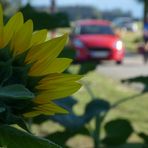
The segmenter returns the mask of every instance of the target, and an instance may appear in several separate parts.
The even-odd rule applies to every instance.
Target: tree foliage
[[[69,27],[70,23],[69,25],[69,20],[67,14],[66,14],[62,12],[55,13],[53,14],[49,14],[45,12],[39,12],[29,5],[29,4],[19,10],[23,13],[25,20],[32,19],[35,25],[34,27],[36,31],[37,30],[45,28],[50,29],[54,29],[60,27]]]

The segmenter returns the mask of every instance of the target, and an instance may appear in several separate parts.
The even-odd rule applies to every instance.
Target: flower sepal
[[[12,113],[10,108],[7,106],[3,104],[0,104],[0,127],[4,125],[11,125],[15,124],[16,126],[16,124],[20,127],[28,132],[30,132],[26,124],[26,123],[21,116],[17,116]]]
[[[34,94],[22,85],[20,84],[16,84],[12,85],[9,85],[4,87],[0,87],[0,102],[3,101],[19,100],[31,100],[35,97]]]
[[[13,124],[17,124],[24,129],[27,130],[27,128],[24,121],[23,120],[22,115],[25,111],[32,110],[30,109],[36,105],[32,103],[32,101],[34,98],[35,97],[33,93],[31,92],[26,88],[22,85],[18,84],[13,84],[15,85],[10,85],[2,87],[1,85],[0,88],[0,124],[5,124],[9,125]]]
[[[0,61],[0,85],[2,85],[11,77],[12,73],[12,69],[11,60],[10,60],[6,62]]]

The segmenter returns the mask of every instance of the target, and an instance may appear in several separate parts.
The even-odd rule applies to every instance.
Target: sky
[[[140,18],[142,17],[143,13],[143,4],[136,2],[136,0],[83,0],[85,1],[81,0],[56,0],[57,4],[57,6],[67,6],[71,5],[69,6],[82,5],[91,5],[99,9],[100,10],[111,10],[117,8],[119,8],[124,11],[128,11],[130,10],[133,14],[133,16]],[[50,5],[50,0],[31,0],[31,4],[35,6],[45,6]],[[24,0],[24,4],[26,1],[28,0]]]

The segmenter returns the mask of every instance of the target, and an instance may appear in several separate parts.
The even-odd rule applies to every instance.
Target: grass
[[[112,104],[113,104],[117,101],[124,99],[130,98],[130,100],[126,102],[121,104],[117,107],[109,112],[105,121],[106,122],[110,121],[110,120],[118,118],[122,118],[129,119],[131,122],[136,132],[143,132],[148,134],[148,131],[145,129],[148,129],[148,123],[147,125],[148,120],[147,113],[148,103],[147,98],[148,100],[148,94],[140,94],[136,91],[124,85],[105,76],[100,73],[95,71],[92,71],[85,75],[85,76],[82,81],[88,84],[89,86],[96,98],[101,98],[108,101]],[[90,100],[91,102],[91,98],[90,96],[84,87],[82,87],[78,92],[73,95],[78,102],[78,104],[73,108],[76,114],[81,115],[84,111],[85,106]],[[67,142],[70,147],[73,148],[77,147],[82,148],[93,147],[93,143],[91,138],[89,137],[77,135],[71,139]],[[59,125],[53,122],[49,121],[50,122],[44,123],[39,127],[41,128],[34,127],[34,131],[37,135],[38,134],[46,135],[47,133],[51,133],[55,131],[63,131],[63,128]],[[134,143],[138,143],[136,144],[130,144],[122,146],[116,148],[141,148],[141,144],[137,144],[142,142],[135,133],[130,137],[129,142]],[[71,70],[72,73],[76,73],[76,71],[80,68],[77,66],[71,66],[70,70]],[[93,128],[93,120],[90,125],[90,128]],[[134,96],[133,100],[131,98]],[[103,130],[102,128],[102,132],[103,134]]]
[[[121,33],[121,37],[123,41],[127,52],[137,52],[139,43],[142,41],[142,36],[140,32],[126,32],[122,31]]]
[[[123,103],[114,109],[108,114],[107,121],[113,119],[120,117],[121,118],[126,118],[130,120],[137,131],[144,131],[144,133],[147,128],[148,130],[148,125],[146,121],[148,121],[147,113],[148,103],[147,98],[148,100],[148,94],[141,94],[138,92],[128,87],[123,85],[119,82],[117,82],[99,73],[99,72],[94,71],[89,73],[85,76],[85,77],[83,81],[87,82],[92,91],[96,98],[103,98],[103,99],[108,101],[112,104],[120,100],[129,98],[130,100]],[[77,114],[82,114],[85,106],[91,99],[84,86],[81,90],[74,95],[78,101],[79,102],[75,107],[74,109]]]
[[[96,98],[101,98],[108,101],[112,104],[113,104],[118,101],[124,99],[129,99],[129,100],[121,104],[117,107],[109,112],[105,121],[105,122],[118,118],[124,118],[130,120],[136,132],[143,132],[148,134],[148,131],[145,129],[148,129],[148,125],[147,123],[148,119],[147,115],[148,101],[147,102],[148,97],[148,93],[144,94],[140,94],[140,92],[138,92],[124,85],[105,76],[98,72],[94,71],[92,71],[87,74],[83,79],[84,82],[88,84]],[[74,107],[75,112],[79,115],[83,113],[85,106],[91,99],[88,93],[84,87],[82,87],[79,92],[78,92],[73,96],[78,100],[78,104]],[[137,142],[141,142],[141,139],[138,138],[136,134],[133,134],[129,140],[129,142],[135,143]],[[142,146],[139,144],[132,144],[131,143],[130,148],[139,148]],[[121,148],[129,148],[129,144],[125,146]],[[76,70],[76,67],[71,68]],[[93,124],[90,125],[93,126]]]

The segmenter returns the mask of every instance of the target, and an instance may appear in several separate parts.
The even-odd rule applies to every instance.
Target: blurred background
[[[36,135],[42,136],[48,138],[65,147],[94,148],[106,147],[109,148],[144,148],[148,147],[148,118],[147,114],[148,102],[148,96],[147,92],[148,84],[148,63],[147,65],[148,54],[145,50],[145,43],[143,37],[144,31],[143,27],[148,16],[148,0],[84,0],[86,1],[75,0],[0,0],[0,3],[3,5],[5,17],[5,22],[17,11],[21,11],[24,15],[24,20],[32,19],[34,23],[34,30],[46,28],[49,30],[48,39],[67,33],[69,34],[70,38],[60,57],[68,57],[74,59],[74,61],[67,72],[78,74],[85,74],[85,76],[82,80],[83,86],[79,91],[69,98],[65,98],[63,102],[55,102],[69,109],[70,115],[39,118],[33,119],[32,132]]]
[[[47,28],[49,30],[57,28],[56,33],[70,32],[70,30],[76,20],[85,19],[103,19],[111,21],[112,24],[115,25],[118,30],[117,31],[124,42],[126,47],[126,51],[132,52],[137,52],[137,42],[142,41],[142,29],[144,17],[146,17],[146,6],[147,1],[142,0],[138,0],[122,1],[120,3],[116,0],[112,0],[109,2],[106,0],[99,0],[101,1],[95,0],[91,1],[87,0],[85,2],[76,0],[67,1],[65,0],[46,0],[42,1],[38,0],[1,0],[0,2],[2,3],[5,9],[5,16],[9,17],[18,10],[21,10],[24,14],[26,20],[29,18],[33,19],[35,25],[35,29]]]

